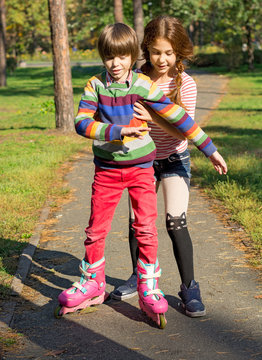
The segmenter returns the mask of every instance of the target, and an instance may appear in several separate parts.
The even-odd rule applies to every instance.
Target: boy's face
[[[128,76],[132,63],[131,55],[122,55],[120,56],[108,57],[104,59],[104,64],[107,70],[115,81],[120,82],[125,82]]]

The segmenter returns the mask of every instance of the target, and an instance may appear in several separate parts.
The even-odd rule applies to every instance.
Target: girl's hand
[[[183,135],[178,129],[174,127],[164,119],[152,110],[148,105],[140,103],[141,102],[136,102],[134,105],[134,109],[137,113],[133,114],[133,116],[141,120],[147,121],[148,122],[152,122],[158,125],[163,130],[171,136],[181,140],[185,140],[186,139]]]
[[[153,117],[151,116],[155,113],[150,109],[149,109],[144,105],[139,102],[135,102],[134,106],[134,110],[136,113],[132,115],[138,119],[151,122],[153,121]],[[149,111],[151,110],[151,112]]]
[[[144,138],[143,133],[151,130],[151,128],[145,127],[123,127],[121,131],[121,136],[123,136],[134,137],[142,140]]]
[[[209,158],[211,162],[212,162],[215,169],[220,175],[228,173],[227,172],[227,165],[223,158],[219,153],[218,151],[215,151]]]

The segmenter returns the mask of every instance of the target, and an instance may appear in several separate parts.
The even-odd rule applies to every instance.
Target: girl
[[[138,119],[150,121],[151,135],[156,145],[157,153],[154,163],[155,177],[157,181],[156,186],[157,192],[161,180],[165,205],[166,227],[173,245],[173,249],[181,279],[181,288],[179,293],[186,314],[191,317],[197,317],[206,315],[205,307],[201,299],[199,285],[194,279],[193,252],[192,242],[187,227],[186,216],[189,198],[190,176],[190,156],[188,148],[188,142],[178,130],[171,130],[164,120],[149,109],[140,103],[136,103],[134,108]],[[178,19],[168,16],[160,16],[147,23],[142,44],[142,49],[146,62],[140,69],[153,80],[173,102],[184,108],[193,119],[194,117],[197,91],[195,82],[185,71],[184,60],[191,60],[193,53],[193,47],[186,31]],[[112,293],[112,297],[119,300],[125,299],[136,295],[137,279],[136,274],[136,266],[138,255],[137,243],[132,226],[134,216],[131,208],[129,227],[129,242],[133,268],[133,273],[126,283],[118,288]],[[214,168],[221,174],[227,172],[226,163],[222,168],[217,166],[214,161]],[[213,157],[208,158],[213,162]]]

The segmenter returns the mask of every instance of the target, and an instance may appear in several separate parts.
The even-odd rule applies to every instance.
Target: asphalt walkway
[[[82,153],[72,167],[66,177],[67,185],[72,191],[72,196],[57,212],[50,212],[47,220],[37,228],[41,237],[30,247],[34,250],[32,265],[23,285],[19,279],[13,284],[18,294],[14,299],[1,320],[23,335],[21,347],[14,352],[7,352],[2,359],[78,359],[96,360],[100,359],[139,360],[153,359],[170,360],[254,360],[262,358],[262,314],[261,299],[257,298],[261,290],[261,282],[258,277],[258,273],[247,265],[242,251],[235,246],[231,231],[220,219],[222,214],[213,211],[210,200],[202,195],[198,187],[192,187],[188,215],[189,227],[194,246],[195,274],[196,280],[200,282],[202,296],[207,309],[207,315],[202,318],[192,319],[184,315],[178,297],[180,281],[173,254],[171,242],[166,232],[162,192],[158,193],[158,205],[159,259],[162,270],[160,287],[164,292],[169,303],[169,309],[166,315],[167,325],[164,330],[157,329],[139,310],[137,297],[121,302],[113,300],[87,311],[67,315],[58,321],[53,315],[59,293],[79,279],[78,265],[84,254],[84,230],[88,221],[90,208],[91,185],[93,178],[93,170],[92,153]],[[131,270],[128,245],[128,220],[127,193],[124,193],[115,213],[112,229],[107,239],[105,254],[106,260],[107,292],[111,291],[129,277]],[[226,78],[198,73],[194,74],[198,87],[198,96],[196,120],[204,124],[225,91]],[[30,255],[24,257],[24,264],[30,262]]]

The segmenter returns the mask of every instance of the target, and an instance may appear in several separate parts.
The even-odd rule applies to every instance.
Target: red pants
[[[105,240],[107,235],[111,228],[111,224],[116,207],[120,200],[123,191],[126,187],[128,190],[135,216],[135,221],[133,225],[138,242],[139,252],[139,256],[144,263],[156,263],[158,242],[157,237],[157,231],[155,223],[157,216],[157,200],[155,188],[154,172],[152,167],[144,169],[137,167],[133,167],[121,169],[111,169],[107,170],[96,167],[95,172],[94,181],[92,185],[91,212],[89,224],[85,231],[87,236],[85,243],[86,252],[85,257],[86,261],[92,264],[99,260],[104,256]]]

